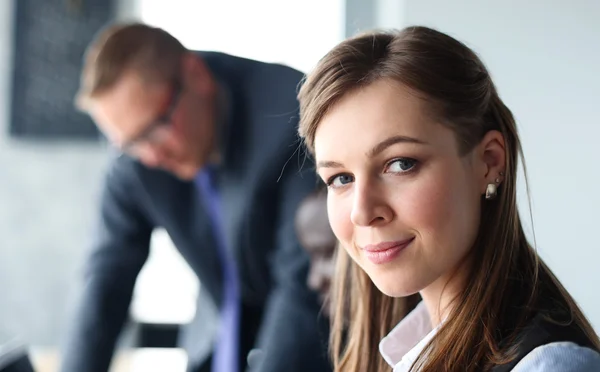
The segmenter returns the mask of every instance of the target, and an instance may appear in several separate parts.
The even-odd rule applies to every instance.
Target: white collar
[[[402,319],[396,327],[385,337],[380,341],[379,348],[381,354],[388,364],[394,368],[394,372],[408,371],[425,347],[438,331],[439,325],[434,329],[432,329],[430,317],[423,300],[407,316]]]

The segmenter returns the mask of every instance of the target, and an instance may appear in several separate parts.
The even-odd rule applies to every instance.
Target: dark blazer
[[[34,372],[34,370],[25,346],[21,342],[16,339],[11,338],[6,341],[2,338],[0,338],[0,372]]]
[[[552,315],[552,320],[550,320],[545,312],[540,312],[533,316],[526,326],[519,332],[511,360],[504,364],[491,368],[491,372],[507,372],[512,371],[517,364],[525,357],[536,348],[545,345],[556,342],[571,342],[579,346],[589,348],[595,351],[599,351],[592,341],[577,324],[574,323],[571,314],[565,311],[563,312],[555,310]]]
[[[294,215],[299,202],[316,187],[314,168],[305,158],[296,135],[298,118],[297,86],[303,75],[292,68],[249,60],[218,53],[204,53],[200,55],[229,94],[229,120],[221,134],[223,161],[218,170],[218,182],[227,234],[239,271],[242,299],[241,366],[245,366],[246,354],[257,347],[263,356],[254,371],[275,372],[284,371],[330,371],[326,353],[327,323],[319,317],[319,306],[315,296],[305,285],[309,260],[297,241],[294,230]],[[149,240],[154,227],[165,227],[179,251],[201,281],[202,287],[219,305],[222,295],[222,275],[208,217],[195,184],[182,181],[167,172],[147,168],[127,156],[121,156],[114,161],[107,175],[101,202],[99,227],[85,276],[86,286],[73,329],[69,335],[62,372],[106,371],[117,339],[127,315],[135,280],[149,253]],[[190,355],[192,365],[200,361],[201,356]]]

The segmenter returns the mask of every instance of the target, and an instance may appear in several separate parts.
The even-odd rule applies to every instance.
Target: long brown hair
[[[374,32],[360,35],[342,42],[326,55],[304,82],[299,93],[301,116],[299,131],[310,151],[314,151],[314,139],[320,121],[332,106],[347,94],[381,79],[391,79],[418,93],[428,103],[432,114],[456,134],[461,154],[469,153],[490,129],[500,131],[505,139],[506,163],[504,180],[499,189],[499,197],[492,201],[482,201],[480,230],[470,254],[473,262],[465,287],[455,300],[455,306],[434,338],[416,363],[425,371],[480,371],[511,360],[514,356],[517,333],[539,311],[551,316],[555,309],[561,309],[600,350],[600,341],[578,306],[527,241],[518,212],[516,194],[517,164],[522,151],[513,115],[500,98],[486,68],[476,54],[465,45],[449,36],[427,27],[410,27],[398,32]],[[331,351],[336,371],[379,371],[390,370],[378,353],[378,343],[394,326],[406,312],[404,300],[387,297],[378,290],[363,271],[340,249],[337,261],[337,269],[333,292],[335,307],[332,320]]]

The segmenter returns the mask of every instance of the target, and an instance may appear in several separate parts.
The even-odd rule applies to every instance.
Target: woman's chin
[[[419,292],[419,289],[411,286],[407,286],[402,283],[398,283],[397,280],[392,282],[380,280],[378,281],[372,279],[374,284],[378,288],[380,292],[387,296],[396,298],[409,296]]]

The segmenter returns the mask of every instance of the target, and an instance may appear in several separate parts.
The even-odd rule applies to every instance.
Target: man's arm
[[[130,160],[125,158],[116,160],[107,175],[101,199],[99,222],[92,253],[88,260],[83,291],[75,316],[71,323],[61,369],[64,372],[104,372],[108,370],[115,345],[127,315],[136,278],[148,256],[152,225],[140,207],[140,187]]]
[[[309,257],[299,244],[295,232],[294,221],[297,208],[304,197],[314,190],[317,184],[312,163],[297,158],[295,154],[293,159],[288,162],[280,185],[277,230],[277,250],[272,270],[275,281],[275,286],[268,300],[259,336],[258,345],[262,355],[258,363],[251,371],[266,372],[288,371],[292,372],[309,371],[314,372],[331,371],[327,350],[328,327],[327,320],[320,313],[321,308],[314,293],[307,287],[306,282],[309,264]]]

